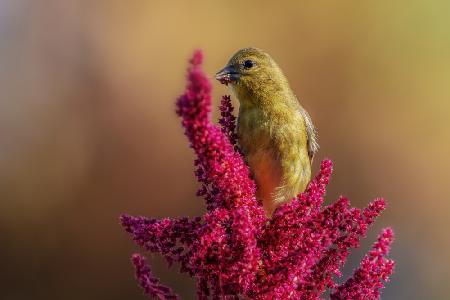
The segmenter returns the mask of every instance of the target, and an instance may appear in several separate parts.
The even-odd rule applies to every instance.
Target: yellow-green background
[[[202,214],[203,202],[195,197],[196,184],[192,172],[192,155],[174,112],[174,100],[183,91],[186,62],[194,48],[202,48],[206,54],[205,70],[211,76],[225,64],[231,54],[241,47],[257,46],[269,52],[282,67],[296,93],[313,118],[319,132],[321,149],[313,166],[316,171],[321,158],[328,157],[335,162],[335,172],[329,187],[328,201],[336,199],[339,194],[347,195],[355,206],[362,207],[375,197],[384,195],[389,203],[388,209],[371,230],[361,249],[354,252],[345,270],[347,276],[383,226],[393,225],[397,238],[392,253],[397,262],[396,272],[384,293],[384,299],[446,299],[450,293],[449,271],[450,267],[450,158],[450,1],[197,1],[69,1],[3,0],[0,5],[0,299],[144,299],[134,280],[129,255],[137,249],[119,225],[118,216],[122,213],[139,214],[158,217]],[[186,299],[194,299],[194,283],[173,269],[168,270],[157,256],[152,262],[155,272]],[[214,81],[215,103],[227,89]]]

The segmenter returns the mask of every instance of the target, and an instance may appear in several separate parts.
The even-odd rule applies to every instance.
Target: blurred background
[[[294,90],[310,113],[318,129],[321,149],[313,165],[316,172],[322,157],[334,160],[335,172],[329,187],[328,201],[333,201],[341,194],[347,195],[355,206],[362,207],[377,196],[386,196],[389,206],[358,250],[353,252],[344,271],[347,277],[370,246],[381,228],[391,225],[397,237],[392,253],[397,262],[396,272],[384,291],[383,299],[446,299],[450,293],[450,216],[449,168],[450,164],[450,2],[446,1],[255,1],[109,1],[3,0],[0,4],[0,299],[145,299],[133,277],[130,254],[138,250],[119,224],[118,218],[121,213],[159,217],[200,215],[204,210],[203,201],[194,196],[197,186],[193,174],[193,156],[174,111],[175,98],[184,90],[187,60],[195,48],[203,49],[206,56],[205,69],[212,77],[240,47],[255,46],[267,50],[284,70]],[[174,269],[168,269],[158,256],[151,259],[154,271],[184,299],[195,299],[194,282]],[[228,89],[214,81],[215,104]]]

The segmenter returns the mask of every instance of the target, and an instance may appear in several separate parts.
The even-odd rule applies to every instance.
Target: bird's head
[[[255,48],[243,48],[233,55],[226,66],[216,74],[216,79],[222,83],[227,85],[230,84],[240,100],[242,95],[254,94],[260,92],[267,92],[266,89],[280,89],[281,86],[286,84],[286,80],[281,70],[271,57],[265,51]]]

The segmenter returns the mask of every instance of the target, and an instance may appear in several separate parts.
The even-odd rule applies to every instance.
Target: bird
[[[237,127],[238,145],[249,168],[256,185],[256,197],[261,201],[267,216],[271,216],[278,206],[284,203],[288,202],[305,190],[310,181],[312,160],[319,148],[316,130],[309,114],[302,106],[294,93],[281,69],[268,53],[258,48],[249,47],[237,51],[230,59],[224,68],[217,73],[215,77],[220,82],[229,86],[232,92],[239,102],[239,110],[237,120]]]

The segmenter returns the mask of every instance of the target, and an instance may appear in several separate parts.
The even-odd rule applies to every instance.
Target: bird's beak
[[[221,70],[216,74],[215,78],[223,84],[227,85],[228,83],[232,83],[237,81],[239,78],[239,72],[236,71],[234,67],[229,65],[230,66],[227,66]]]

